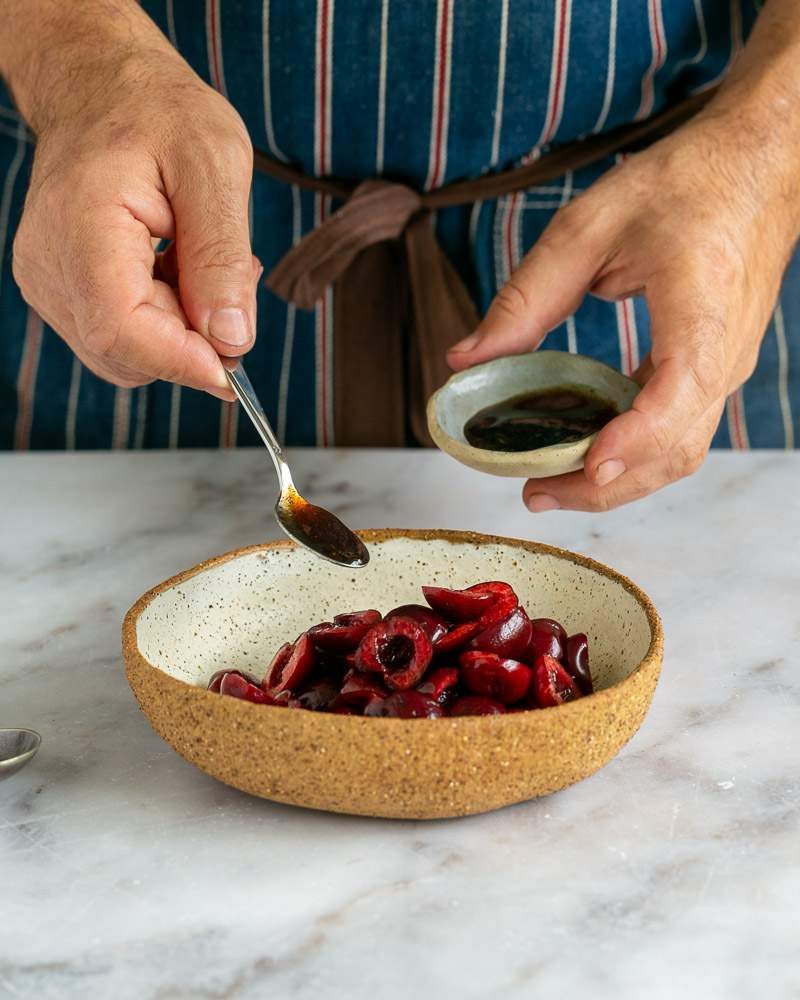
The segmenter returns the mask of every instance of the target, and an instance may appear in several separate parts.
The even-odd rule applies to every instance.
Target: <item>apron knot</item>
[[[361,251],[374,244],[400,238],[411,220],[422,208],[420,194],[402,184],[370,179],[359,184],[345,204],[297,243],[284,257],[266,279],[267,286],[280,297],[304,309],[311,309],[323,295],[327,287],[337,281]]]

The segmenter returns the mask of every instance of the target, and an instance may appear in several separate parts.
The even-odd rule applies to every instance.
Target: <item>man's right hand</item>
[[[86,39],[101,50],[86,51],[85,69],[67,71],[69,87],[58,81],[20,102],[22,110],[46,107],[46,113],[27,113],[38,139],[31,182],[14,246],[13,271],[25,299],[96,374],[120,386],[138,386],[159,378],[206,390],[223,399],[233,399],[219,356],[242,356],[253,345],[256,319],[255,291],[261,268],[251,252],[247,205],[252,174],[252,149],[243,121],[223,97],[203,83],[139,10],[131,12],[124,45],[116,51],[114,37],[103,51],[103,38]],[[153,249],[157,239],[175,240],[167,254],[157,257]]]

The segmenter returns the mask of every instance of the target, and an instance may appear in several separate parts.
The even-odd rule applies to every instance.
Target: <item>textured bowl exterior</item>
[[[212,693],[169,674],[142,655],[136,625],[154,601],[200,574],[209,574],[233,560],[257,553],[272,569],[294,546],[283,540],[230,553],[182,573],[145,594],[128,612],[123,627],[123,647],[127,676],[138,702],[154,729],[182,756],[212,776],[243,791],[280,802],[349,814],[410,819],[455,817],[487,811],[559,790],[592,774],[610,760],[638,729],[649,707],[659,675],[663,646],[662,624],[652,603],[636,586],[612,570],[584,557],[537,543],[462,532],[396,530],[361,532],[366,543],[375,546],[397,539],[411,540],[423,553],[427,543],[444,541],[476,551],[512,547],[522,560],[527,554],[551,558],[559,564],[560,579],[568,580],[570,567],[597,574],[613,602],[615,592],[633,598],[650,636],[645,655],[622,680],[586,698],[555,708],[498,716],[427,720],[406,720],[342,716],[255,705]]]
[[[517,478],[541,478],[581,470],[596,433],[574,442],[553,445],[525,452],[497,452],[474,447],[467,442],[463,430],[466,421],[484,408],[527,392],[566,385],[582,387],[612,401],[621,413],[629,409],[640,388],[636,383],[616,370],[593,358],[557,351],[540,350],[523,355],[499,358],[453,375],[429,400],[427,406],[427,421],[429,432],[436,446],[464,465],[489,474]]]

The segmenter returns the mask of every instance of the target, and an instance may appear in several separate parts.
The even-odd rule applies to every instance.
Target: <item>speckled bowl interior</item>
[[[444,531],[373,531],[361,533],[371,549],[371,564],[357,571],[336,568],[283,541],[231,553],[195,567],[148,592],[129,611],[122,630],[128,679],[141,707],[156,731],[187,759],[215,777],[245,791],[282,802],[340,812],[390,817],[433,818],[481,812],[548,793],[586,777],[607,762],[635,732],[648,709],[660,670],[662,639],[660,620],[650,601],[636,586],[612,570],[577,555],[532,542]],[[511,582],[532,616],[556,616],[570,630],[589,634],[592,669],[598,690],[592,696],[559,707],[504,716],[425,720],[362,718],[254,705],[203,690],[211,674],[225,665],[260,675],[277,646],[312,625],[343,611],[373,607],[385,612],[396,605],[419,600],[421,582],[460,588],[488,578]]]
[[[433,441],[441,449],[463,464],[494,475],[523,478],[538,478],[571,472],[580,469],[596,434],[575,441],[522,452],[491,451],[471,446],[466,439],[463,426],[478,412],[497,403],[535,391],[566,386],[584,389],[612,402],[620,413],[629,409],[639,389],[636,383],[608,365],[588,357],[557,351],[540,350],[523,355],[499,358],[455,374],[430,398],[427,408],[427,423]]]

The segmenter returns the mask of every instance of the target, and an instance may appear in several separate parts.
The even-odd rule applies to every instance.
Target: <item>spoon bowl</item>
[[[275,506],[275,515],[284,532],[297,543],[336,564],[351,567],[363,567],[369,560],[369,553],[363,541],[349,529],[334,514],[305,500],[291,485],[287,490],[283,491]]]
[[[323,508],[312,504],[302,497],[294,485],[289,467],[284,457],[282,450],[243,366],[238,362],[232,367],[225,368],[228,379],[242,406],[256,428],[272,459],[279,481],[281,492],[274,511],[278,524],[290,538],[319,556],[336,564],[350,568],[364,567],[369,562],[369,553],[363,542],[335,515]]]
[[[34,730],[11,728],[9,729],[0,729],[0,780],[11,776],[28,763],[36,754],[41,744],[41,736]]]

